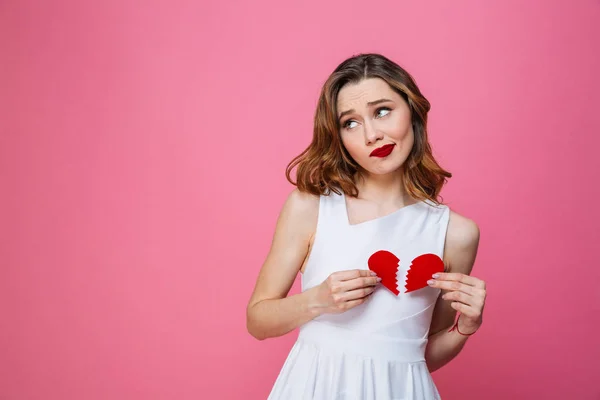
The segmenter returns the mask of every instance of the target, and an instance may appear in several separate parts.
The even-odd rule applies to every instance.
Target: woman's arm
[[[451,306],[453,299],[448,300],[443,298],[445,294],[454,292],[449,287],[453,285],[455,291],[459,287],[458,282],[440,281],[432,286],[442,288],[441,292],[434,309],[425,356],[430,373],[440,368],[457,356],[464,346],[468,338],[456,331],[448,332],[455,320],[457,310]],[[447,264],[450,275],[454,273],[470,275],[476,258],[480,234],[479,229],[475,222],[451,211],[444,253],[444,259]],[[458,322],[458,329],[464,333],[474,332],[478,326],[472,324],[464,325],[463,320],[468,320],[462,315]]]
[[[344,270],[333,272],[320,284],[299,294],[287,296],[296,276],[308,254],[310,240],[316,230],[320,197],[304,193],[295,189],[288,197],[283,207],[277,223],[271,249],[263,265],[247,308],[247,328],[250,334],[259,340],[283,335],[302,325],[320,315],[328,313],[342,313],[363,303],[374,291],[380,279],[371,270]]]
[[[270,250],[261,269],[253,292],[247,307],[247,329],[251,335],[260,340],[285,334],[316,317],[316,310],[311,306],[310,291],[286,297],[308,252],[310,240],[316,229],[319,205],[319,197],[294,189],[289,195],[283,206],[277,222]]]

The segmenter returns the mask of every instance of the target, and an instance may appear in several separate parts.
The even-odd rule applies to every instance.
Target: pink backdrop
[[[309,143],[317,94],[326,77],[342,59],[360,52],[381,52],[409,69],[432,104],[429,133],[439,162],[454,174],[442,196],[454,210],[477,221],[483,234],[473,275],[487,281],[489,295],[482,328],[453,362],[433,375],[445,399],[599,399],[598,311],[598,191],[600,112],[599,1],[534,1],[324,2],[165,1],[41,2],[5,0],[0,7],[0,252],[0,398],[10,400],[265,399],[297,333],[259,343],[245,331],[245,306],[270,243],[278,211],[291,188],[284,178],[285,165]]]

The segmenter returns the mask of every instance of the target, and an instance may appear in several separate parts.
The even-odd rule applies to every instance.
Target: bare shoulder
[[[449,219],[444,252],[444,260],[451,272],[458,272],[466,274],[470,274],[476,257],[480,236],[480,229],[476,222],[450,209],[450,214]]]
[[[317,216],[318,214],[320,197],[316,195],[309,193],[300,191],[297,187],[288,194],[286,201],[286,206],[291,213],[297,214],[306,216],[311,215]]]
[[[301,224],[303,228],[310,230],[311,226],[316,226],[318,215],[320,197],[311,193],[303,192],[296,188],[290,192],[282,209],[282,216],[285,216],[291,219],[297,224]]]
[[[468,246],[472,245],[474,241],[478,240],[480,233],[479,227],[475,221],[452,210],[450,212],[448,227],[447,239],[459,246]]]
[[[318,217],[320,197],[311,193],[303,192],[296,188],[289,193],[285,202],[282,208],[278,223],[277,230],[284,230],[287,237],[295,237],[296,240],[305,241],[308,246],[316,230]]]

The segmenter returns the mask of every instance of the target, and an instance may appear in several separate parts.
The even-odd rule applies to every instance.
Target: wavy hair
[[[357,83],[368,78],[381,78],[407,102],[411,113],[411,119],[414,135],[414,145],[403,167],[403,183],[406,191],[417,200],[429,200],[439,205],[438,197],[443,186],[452,175],[438,164],[433,156],[427,133],[427,114],[430,109],[430,103],[422,94],[411,75],[398,65],[382,55],[374,53],[368,53],[354,56],[342,62],[327,79],[321,90],[314,118],[314,126],[312,143],[289,163],[286,169],[286,179],[302,191],[317,195],[328,194],[331,190],[340,195],[339,188],[346,194],[354,197],[358,196],[358,189],[354,182],[355,174],[362,169],[349,154],[343,145],[340,135],[340,126],[337,117],[337,101],[339,92],[344,85]],[[290,177],[292,169],[297,166],[296,183]]]

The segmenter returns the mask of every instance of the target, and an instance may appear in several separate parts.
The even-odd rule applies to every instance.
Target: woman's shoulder
[[[436,203],[431,200],[427,199],[419,202],[428,208],[429,212],[434,213],[440,216],[448,214],[448,235],[452,234],[457,239],[473,238],[479,234],[479,228],[476,222],[468,217],[457,212],[446,203]]]
[[[280,215],[292,226],[299,232],[305,231],[312,235],[312,231],[316,228],[319,209],[320,196],[307,192],[301,191],[297,188],[294,188],[287,196]]]
[[[479,227],[477,223],[472,219],[460,214],[449,207],[448,235],[453,234],[454,239],[464,241],[471,241],[475,238],[479,236]]]
[[[480,230],[478,224],[472,219],[460,214],[450,208],[448,226],[446,235],[445,252],[449,263],[454,271],[458,272],[469,273],[476,255],[479,243],[480,235]],[[463,272],[461,266],[466,268]]]
[[[308,192],[304,192],[295,187],[287,196],[285,207],[286,205],[292,213],[302,215],[309,216],[318,213],[319,207],[320,196]]]

